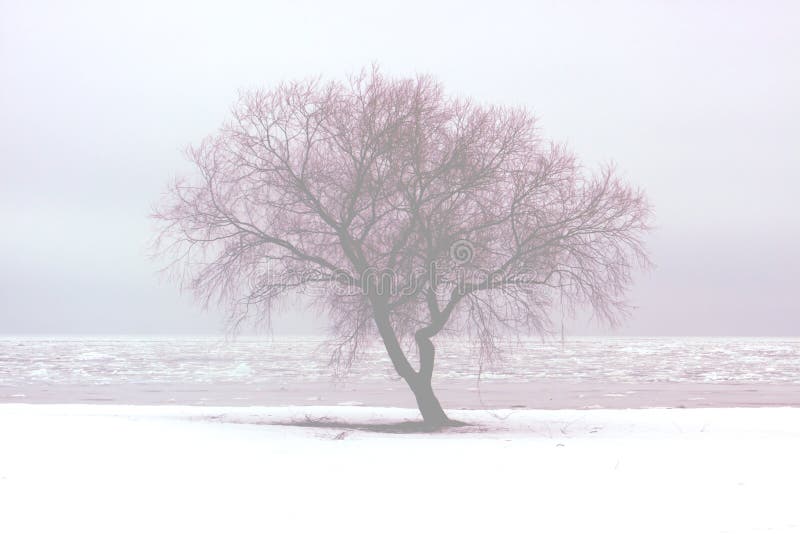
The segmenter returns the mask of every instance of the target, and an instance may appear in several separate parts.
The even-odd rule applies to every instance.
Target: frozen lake
[[[346,373],[330,362],[329,349],[321,338],[297,337],[271,338],[202,338],[0,337],[0,400],[30,402],[96,402],[226,404],[318,404],[322,402],[362,404],[407,405],[411,397],[394,372],[381,346],[377,344]],[[445,402],[458,407],[484,406],[593,407],[628,407],[631,399],[648,399],[634,405],[716,406],[723,405],[800,405],[800,338],[596,338],[574,338],[563,343],[529,339],[506,344],[495,361],[478,361],[467,344],[454,340],[439,341],[435,380]]]

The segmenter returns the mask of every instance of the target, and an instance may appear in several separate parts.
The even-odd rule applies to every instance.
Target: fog
[[[317,75],[340,77],[375,61],[389,74],[433,73],[453,92],[484,102],[527,106],[537,111],[544,135],[569,142],[589,167],[613,160],[630,181],[647,190],[654,207],[656,228],[648,241],[656,269],[639,277],[630,297],[637,310],[617,333],[636,335],[800,335],[800,251],[800,98],[800,5],[793,2],[635,2],[614,4],[537,2],[428,3],[282,2],[171,3],[143,2],[3,2],[0,11],[0,249],[0,334],[211,334],[223,331],[222,315],[214,310],[203,312],[156,272],[159,265],[146,257],[153,226],[147,215],[174,174],[190,171],[182,149],[209,134],[223,121],[240,88],[268,86],[284,79]],[[274,320],[274,333],[314,333],[325,323],[312,312],[294,308]],[[571,334],[610,332],[577,320],[568,328]]]

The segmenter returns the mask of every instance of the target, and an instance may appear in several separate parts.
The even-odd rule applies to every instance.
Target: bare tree
[[[332,317],[340,358],[353,358],[370,339],[380,338],[397,373],[409,384],[427,426],[451,425],[431,387],[435,357],[434,336],[443,332],[467,333],[481,341],[482,350],[491,350],[495,334],[506,331],[546,332],[553,305],[589,305],[599,319],[615,324],[626,313],[625,294],[635,267],[649,264],[642,243],[651,211],[643,194],[618,179],[613,166],[587,173],[567,147],[541,139],[534,116],[522,109],[478,105],[468,100],[448,96],[433,78],[392,79],[373,68],[342,82],[302,81],[282,84],[271,90],[242,93],[227,124],[188,153],[199,176],[175,182],[155,216],[162,226],[157,248],[170,257],[170,267],[205,304],[217,299],[228,307],[234,324],[248,318],[266,319],[283,294],[302,290]]]

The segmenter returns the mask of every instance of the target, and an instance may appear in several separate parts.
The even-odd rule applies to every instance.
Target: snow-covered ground
[[[330,426],[295,427],[276,424],[293,421],[327,423],[342,421],[361,425],[417,419],[415,410],[395,408],[337,407],[267,408],[0,404],[0,533],[47,532],[237,532],[536,532],[625,533],[800,532],[800,508],[797,489],[800,479],[800,408],[724,408],[702,409],[450,411],[450,415],[474,425],[438,434],[392,434]]]

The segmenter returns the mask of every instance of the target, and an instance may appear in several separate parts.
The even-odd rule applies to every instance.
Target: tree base
[[[450,419],[449,418],[444,421],[424,421],[423,419],[422,426],[428,431],[442,431],[451,428],[469,426],[469,424],[461,421]]]

